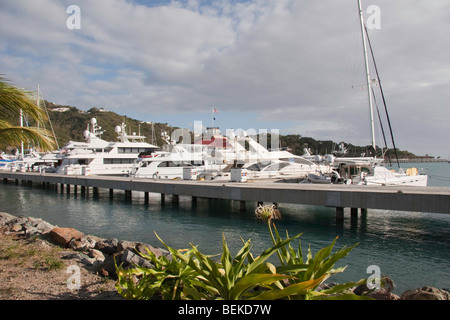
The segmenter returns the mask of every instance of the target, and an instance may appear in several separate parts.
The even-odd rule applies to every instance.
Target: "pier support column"
[[[99,188],[97,187],[93,187],[93,196],[94,198],[98,198],[99,196]]]
[[[109,197],[111,201],[113,198],[114,193],[114,189],[109,189]]]
[[[130,190],[125,190],[125,201],[131,201],[132,197],[132,191]]]
[[[336,220],[341,221],[345,220],[344,219],[344,208],[342,207],[336,207]]]
[[[246,211],[246,202],[244,201],[240,201],[240,211]]]
[[[67,193],[70,193],[70,188],[71,188],[70,184],[67,184],[66,187]]]
[[[358,208],[351,208],[351,217],[353,218],[357,218],[358,216]]]
[[[149,202],[149,192],[145,192],[144,195],[145,203],[148,204]]]

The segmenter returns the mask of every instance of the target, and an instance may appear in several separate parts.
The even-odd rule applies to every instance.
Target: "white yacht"
[[[84,132],[85,142],[78,142],[70,141],[63,149],[66,154],[62,161],[61,165],[57,168],[56,173],[72,175],[129,175],[135,161],[141,153],[146,153],[150,154],[160,148],[144,141],[145,137],[133,133],[130,135],[126,133],[126,125],[116,126],[115,131],[118,135],[119,142],[109,142],[101,139],[101,127],[98,126],[95,117],[90,122],[91,126]]]
[[[406,171],[402,169],[397,171],[388,169],[382,165],[383,159],[378,159],[374,157],[348,158],[343,157],[341,158],[337,157],[335,160],[334,164],[339,175],[346,184],[365,185],[394,186],[404,185],[411,186],[426,186],[427,184],[428,176],[416,168],[408,168]]]
[[[318,172],[329,173],[332,168],[327,164],[316,163],[301,156],[295,155],[288,151],[284,150],[268,150],[251,137],[247,136],[245,140],[251,149],[242,158],[242,153],[237,152],[238,158],[238,166],[246,170],[247,179],[303,179],[309,174]]]
[[[208,153],[209,150],[207,146],[192,144],[178,144],[173,146],[171,152],[163,151],[158,151],[149,156],[139,158],[136,162],[133,170],[130,174],[134,177],[139,178],[168,179],[181,179],[185,177],[187,171],[189,175],[187,179],[195,181],[200,174],[206,175],[209,172],[220,172],[226,168],[226,164]]]
[[[233,170],[237,170],[245,176],[245,180],[270,179],[303,179],[310,173],[331,171],[331,166],[317,164],[289,152],[281,150],[273,151],[268,150],[251,137],[245,134],[236,138],[232,133],[230,139],[216,135],[211,138],[199,139],[193,144],[172,144],[171,152],[156,152],[149,157],[139,159],[132,173],[134,177],[150,178],[179,179],[184,178],[229,181]],[[188,173],[190,168],[192,175],[186,177],[186,169]],[[248,145],[248,151],[244,146]]]
[[[225,149],[229,149],[224,139],[220,138],[215,138],[214,136],[207,140],[198,140],[193,144],[177,143],[171,140],[167,133],[163,131],[162,137],[166,142],[163,151],[157,151],[149,155],[143,155],[136,160],[133,169],[129,175],[139,178],[168,179],[181,179],[186,178],[186,171],[188,174],[188,179],[196,180],[201,174],[205,176],[212,172],[216,176],[218,172],[222,172],[227,166],[222,157],[220,156]]]

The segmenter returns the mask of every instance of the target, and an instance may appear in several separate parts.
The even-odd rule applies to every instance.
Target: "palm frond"
[[[33,93],[31,91],[27,91],[14,87],[9,81],[4,78],[0,76],[0,118],[4,118],[8,116],[14,115],[18,117],[20,115],[21,109],[24,114],[38,122],[42,122],[47,120],[47,116],[44,110],[38,106],[36,104],[32,97],[33,97]]]
[[[20,146],[22,142],[39,147],[41,150],[46,151],[55,149],[55,143],[51,136],[50,131],[40,128],[33,127],[29,127],[11,126],[7,121],[0,120],[0,135],[3,144],[5,144],[16,147]]]

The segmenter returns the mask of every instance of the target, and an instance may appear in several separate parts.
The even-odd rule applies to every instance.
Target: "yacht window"
[[[172,161],[163,161],[165,162],[161,162],[158,166],[159,167],[180,167],[180,162],[175,163]]]
[[[104,160],[103,158],[103,163],[106,164],[132,164],[134,163],[134,159],[130,159],[124,158],[125,159],[117,158],[105,158]]]

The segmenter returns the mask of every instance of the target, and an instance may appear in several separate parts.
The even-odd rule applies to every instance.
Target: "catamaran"
[[[380,88],[384,103],[384,96],[381,87],[381,83],[376,66],[372,49],[365,24],[362,8],[360,0],[358,0],[358,5],[361,31],[364,55],[366,84],[370,113],[370,125],[372,138],[371,145],[373,151],[373,156],[357,158],[335,157],[334,164],[339,175],[340,180],[350,184],[365,185],[383,185],[390,186],[397,185],[420,186],[427,186],[428,176],[416,168],[410,168],[405,171],[400,168],[397,172],[387,169],[382,163],[384,159],[375,157],[377,148],[375,138],[373,98],[373,83],[377,83]],[[377,79],[373,80],[370,74],[370,68],[368,56],[368,44],[370,50],[374,67],[377,75]],[[390,122],[388,117],[388,124]]]

